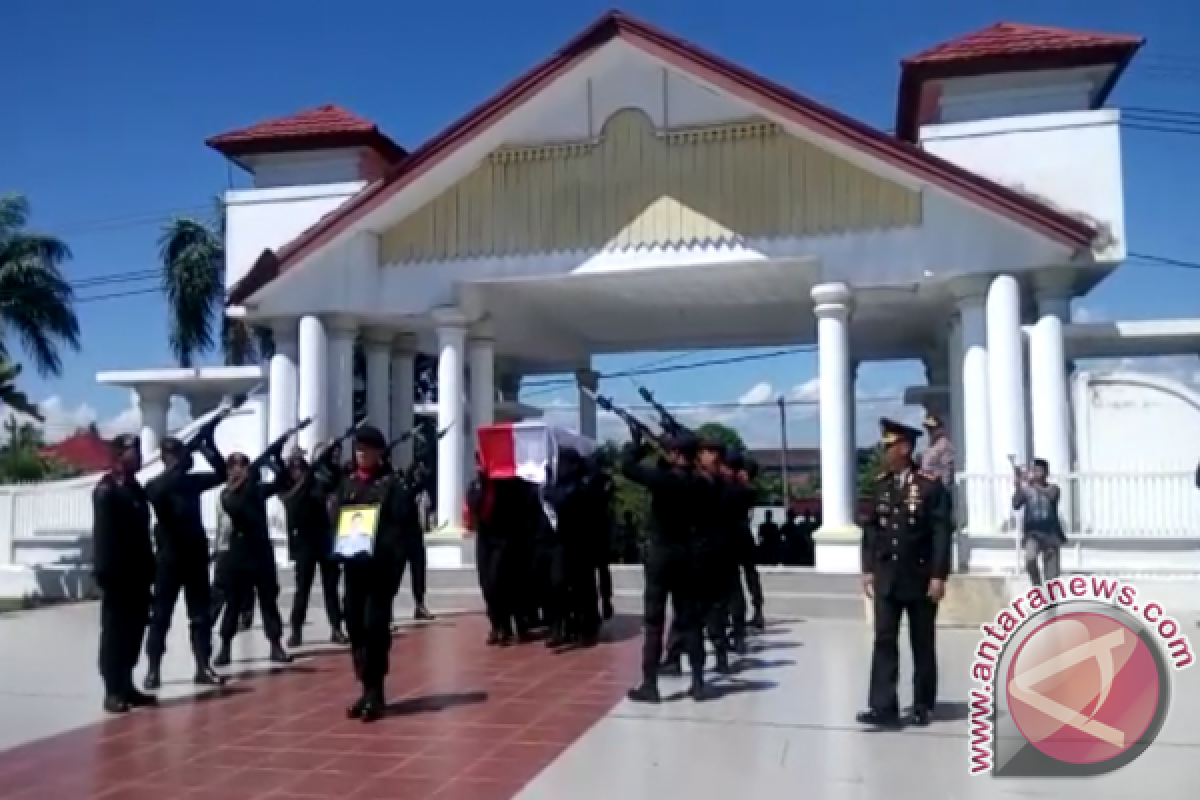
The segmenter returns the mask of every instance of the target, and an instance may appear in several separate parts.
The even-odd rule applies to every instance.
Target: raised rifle
[[[233,397],[219,409],[200,427],[196,429],[184,445],[185,451],[190,454],[195,452],[207,441],[212,442],[216,429],[221,423],[245,404],[248,394],[241,394]]]
[[[309,426],[313,422],[312,418],[305,418],[275,439],[250,465],[250,474],[255,475],[263,467],[274,461],[281,459],[284,446],[295,434]]]
[[[583,392],[594,400],[599,408],[615,415],[624,422],[635,439],[639,438],[649,443],[662,453],[666,450],[663,444],[661,435],[653,430],[644,422],[625,409],[615,404],[608,398],[593,391],[586,387],[580,387]]]
[[[692,431],[681,423],[660,403],[656,399],[650,390],[643,386],[638,386],[638,392],[642,399],[658,414],[662,430],[668,435],[674,437],[686,437],[692,435]]]

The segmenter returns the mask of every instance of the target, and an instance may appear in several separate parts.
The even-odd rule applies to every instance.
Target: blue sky
[[[72,280],[156,267],[156,233],[172,213],[204,214],[231,178],[224,159],[202,146],[206,136],[331,101],[374,119],[400,143],[413,147],[479,103],[513,77],[545,57],[609,7],[599,0],[413,3],[376,0],[165,3],[158,0],[6,1],[6,60],[19,66],[6,83],[6,122],[0,128],[0,190],[26,193],[34,207],[34,227],[64,237],[76,254],[67,271]],[[1196,4],[1061,0],[980,1],[916,0],[900,5],[876,0],[810,4],[759,0],[640,0],[622,8],[883,128],[891,127],[900,58],[932,44],[1000,20],[1142,34],[1150,41],[1112,99],[1117,105],[1200,110],[1200,55],[1193,54],[1200,9]],[[63,379],[48,382],[30,374],[25,385],[38,398],[58,397],[61,414],[110,418],[129,406],[125,394],[94,385],[96,370],[169,365],[163,302],[151,294],[79,304],[85,350],[67,358]],[[1130,131],[1124,136],[1129,236],[1132,250],[1193,260],[1200,258],[1200,136]],[[1129,265],[1093,293],[1086,306],[1109,317],[1200,316],[1200,272]],[[666,402],[732,402],[759,383],[782,391],[810,380],[816,370],[813,357],[801,355],[647,378]],[[870,392],[887,392],[921,380],[914,367],[880,365],[864,369],[860,382]],[[658,360],[659,354],[600,360],[598,367],[607,372]],[[81,298],[154,286],[149,282],[81,290]],[[547,392],[538,402],[570,403],[569,395]],[[626,381],[613,386],[620,397],[633,389]],[[720,354],[677,359],[679,365]]]

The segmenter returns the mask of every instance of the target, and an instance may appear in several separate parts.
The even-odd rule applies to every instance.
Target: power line
[[[1147,262],[1151,265],[1155,265],[1173,267],[1187,269],[1200,269],[1200,261],[1196,261],[1146,254],[1135,252],[1129,252],[1126,257]]]
[[[729,401],[725,402],[665,403],[661,405],[669,411],[681,413],[728,410],[779,409],[780,399],[766,401],[746,402]],[[859,404],[870,405],[904,403],[903,395],[893,393],[860,395],[854,401]],[[819,407],[819,401],[814,398],[784,398],[782,404],[786,407]],[[541,406],[544,411],[562,412],[577,411],[580,406],[573,404]],[[625,411],[650,413],[657,410],[652,406],[641,404],[621,405]]]
[[[710,359],[689,364],[677,364],[657,366],[650,364],[627,370],[597,375],[602,380],[642,377],[719,366],[726,366],[763,360],[801,353],[810,353],[816,351],[812,344],[798,347],[781,350]],[[564,388],[575,386],[577,382],[573,379],[549,379],[541,382],[527,384],[521,388],[531,388],[536,390],[527,394],[522,393],[524,398],[542,396]]]

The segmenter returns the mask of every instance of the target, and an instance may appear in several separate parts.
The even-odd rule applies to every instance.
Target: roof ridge
[[[634,17],[623,11],[609,11],[551,56],[509,84],[496,95],[434,136],[336,211],[328,214],[277,252],[267,251],[231,290],[228,301],[233,305],[242,302],[306,255],[320,247],[403,188],[579,64],[598,49],[619,38],[683,72],[692,72],[704,81],[826,136],[844,143],[990,211],[1008,217],[1051,238],[1080,249],[1089,246],[1096,232],[1083,222],[875,128]]]

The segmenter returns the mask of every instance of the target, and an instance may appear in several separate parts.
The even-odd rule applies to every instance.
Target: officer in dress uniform
[[[113,441],[114,463],[110,472],[102,477],[93,492],[93,519],[94,575],[97,586],[102,593],[99,667],[105,686],[104,709],[110,713],[124,713],[132,707],[153,705],[157,699],[134,688],[133,677],[149,618],[156,564],[151,535],[149,499],[136,476],[142,464],[138,437],[126,434]]]
[[[936,608],[943,596],[951,562],[952,531],[947,491],[939,479],[916,468],[911,457],[920,431],[887,418],[881,420],[884,468],[874,484],[871,516],[864,528],[861,559],[864,591],[874,600],[874,640],[867,710],[857,715],[859,724],[883,728],[928,725],[935,707],[937,690]],[[914,666],[914,693],[912,710],[905,718],[900,717],[897,690],[899,666],[898,637],[901,619],[907,613]]]

